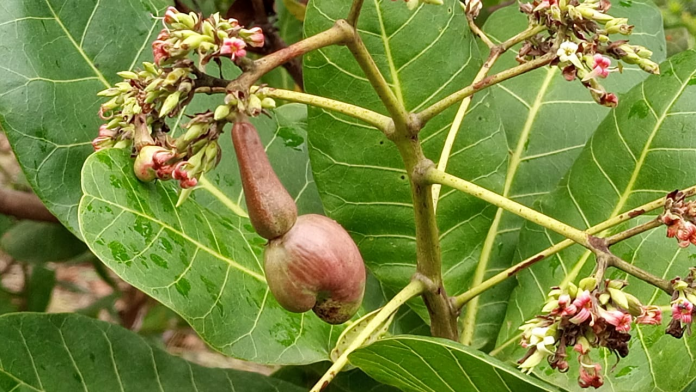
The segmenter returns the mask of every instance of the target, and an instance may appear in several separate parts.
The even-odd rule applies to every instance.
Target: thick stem
[[[424,177],[429,183],[446,185],[463,192],[469,194],[528,220],[564,236],[586,247],[589,247],[588,239],[586,233],[525,206],[479,186],[434,168],[430,168],[425,174]]]
[[[433,163],[424,157],[420,143],[417,137],[407,137],[396,141],[410,179],[414,209],[416,232],[417,272],[430,281],[432,289],[424,293],[424,300],[429,312],[431,323],[431,332],[433,336],[457,340],[458,336],[457,319],[457,313],[452,307],[443,285],[442,278],[442,269],[439,234],[432,196],[432,186],[423,181],[422,175]]]
[[[311,51],[324,47],[336,44],[342,44],[353,37],[349,34],[351,30],[345,20],[338,20],[332,28],[310,37],[296,43],[253,62],[250,70],[243,73],[236,79],[229,83],[227,89],[231,91],[246,91],[264,75],[272,70],[296,57],[301,56]]]
[[[420,295],[426,288],[426,284],[420,280],[414,279],[382,308],[345,350],[311,390],[310,392],[318,392],[324,390],[333,379],[348,362],[348,356],[353,352],[361,347],[371,336],[375,331],[381,327],[386,320],[404,304],[410,299]]]
[[[438,114],[465,98],[472,95],[476,92],[522,74],[549,64],[557,57],[554,51],[539,58],[509,69],[488,77],[481,81],[466,87],[446,97],[420,112],[417,116],[422,124],[424,124]]]
[[[376,127],[376,128],[385,133],[392,132],[391,128],[392,120],[388,117],[364,108],[338,101],[314,95],[281,89],[269,89],[265,92],[267,96],[292,102],[302,103],[321,108],[341,113],[356,118]]]

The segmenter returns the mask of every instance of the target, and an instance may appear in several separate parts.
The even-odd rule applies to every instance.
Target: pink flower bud
[[[601,366],[598,364],[590,365],[586,365],[581,362],[580,370],[580,374],[578,382],[582,388],[587,388],[591,386],[595,388],[600,388],[603,384],[603,379],[601,375]]]
[[[636,318],[636,323],[640,324],[657,325],[661,324],[662,320],[662,313],[660,308],[656,306],[642,306],[641,309],[641,315]]]
[[[179,14],[179,12],[175,7],[169,6],[171,7],[168,7],[165,13],[164,20],[165,23],[169,24],[173,23],[177,21],[177,14]]]
[[[244,29],[240,30],[239,34],[244,40],[247,44],[253,47],[264,47],[265,38],[261,28],[259,27],[255,27],[251,29]]]

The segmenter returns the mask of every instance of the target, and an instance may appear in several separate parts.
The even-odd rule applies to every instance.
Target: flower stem
[[[418,279],[414,279],[382,308],[345,350],[338,358],[311,390],[310,392],[318,392],[324,390],[333,379],[348,362],[348,357],[351,353],[360,348],[371,336],[375,331],[381,327],[386,320],[404,304],[410,299],[422,294],[426,288],[426,284],[422,281]]]
[[[249,71],[244,72],[227,86],[227,89],[231,91],[241,90],[246,91],[264,75],[269,72],[294,58],[301,56],[311,51],[331,45],[344,43],[351,38],[349,31],[343,26],[349,26],[345,20],[337,20],[333,27],[327,30],[307,38],[287,47],[254,61],[251,66]]]
[[[381,114],[350,104],[314,95],[288,90],[270,88],[265,91],[265,95],[272,98],[280,99],[292,102],[302,103],[321,108],[341,113],[363,121],[386,133],[389,131],[392,122],[390,118]]]
[[[657,218],[637,226],[633,227],[629,229],[606,238],[607,245],[610,246],[644,232],[661,226],[663,225],[662,221]]]
[[[671,295],[673,292],[672,284],[668,281],[651,274],[644,270],[635,266],[612,254],[607,260],[607,266],[613,267],[625,272],[637,278],[658,288]]]
[[[586,233],[514,201],[467,181],[434,168],[426,172],[424,178],[431,183],[446,185],[476,197],[546,228],[564,236],[585,247],[589,247],[588,237]]]
[[[417,115],[421,123],[424,124],[438,114],[465,98],[472,95],[476,92],[514,77],[549,64],[556,58],[557,54],[554,51],[536,59],[520,65],[490,76],[478,82],[464,88],[446,97],[420,112]]]

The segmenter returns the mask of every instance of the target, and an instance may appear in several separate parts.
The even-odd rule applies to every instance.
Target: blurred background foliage
[[[136,289],[117,278],[87,249],[85,245],[52,217],[33,194],[15,160],[10,147],[0,129],[0,314],[25,311],[42,312],[75,312],[119,324],[141,334],[154,344],[205,366],[230,367],[269,374],[277,369],[224,357],[211,351],[177,315]],[[268,53],[298,41],[302,36],[302,22],[307,0],[257,0],[264,3],[266,14],[261,16],[253,7],[254,0],[176,0],[175,5],[183,11],[195,11],[207,14],[219,12],[227,17],[237,18],[245,26],[260,25],[266,32],[270,31],[281,39],[255,55]],[[695,47],[696,25],[696,0],[654,0],[662,10],[670,55]],[[287,67],[276,70],[265,77],[263,82],[275,87],[301,90],[301,72]],[[286,379],[296,379],[296,384],[309,385],[322,373],[321,364],[300,369],[292,368],[283,369],[277,376]],[[502,7],[515,6],[516,1],[502,0],[483,0],[483,9],[478,22],[482,24],[489,15]],[[362,377],[355,374],[345,379]],[[633,0],[614,0],[628,3]]]

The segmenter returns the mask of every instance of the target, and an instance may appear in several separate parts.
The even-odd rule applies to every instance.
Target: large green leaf
[[[535,207],[546,213],[579,228],[585,228],[653,199],[659,198],[674,189],[692,185],[695,181],[689,164],[696,150],[696,72],[696,52],[690,50],[671,59],[661,65],[662,76],[652,76],[624,96],[621,103],[602,123],[558,187]],[[608,374],[607,387],[618,391],[678,390],[693,379],[694,368],[684,365],[686,358],[691,358],[692,342],[687,348],[681,341],[673,351],[662,336],[663,330],[659,328],[642,327],[634,334],[629,361],[619,363],[634,363],[635,368]],[[590,253],[576,245],[520,274],[518,278],[519,286],[515,289],[498,342],[513,345],[521,323],[539,312],[549,288],[564,281],[575,280],[589,274],[595,264]],[[686,267],[694,264],[688,257],[690,250],[678,252],[674,241],[652,233],[645,241],[633,246],[641,252],[622,251],[618,253],[654,273],[669,279],[687,272]],[[527,257],[560,240],[558,235],[530,224],[521,231],[518,252],[521,257]],[[645,302],[656,301],[661,306],[669,302],[665,295],[656,295],[650,287],[636,285],[638,297]],[[627,382],[620,377],[627,373],[647,376],[643,383]],[[513,358],[520,355],[520,350],[503,351],[504,358]],[[611,368],[613,359],[609,355],[607,367]],[[566,378],[566,384],[573,385],[573,381]]]
[[[40,314],[16,313],[0,317],[0,340],[3,348],[0,352],[0,391],[7,392],[27,391],[36,392],[114,391],[129,392],[158,391],[210,391],[299,392],[303,389],[286,382],[257,374],[234,370],[205,368],[185,361],[149,345],[139,336],[118,326],[74,314]]]
[[[404,391],[417,392],[518,391],[532,392],[537,391],[558,391],[554,387],[522,373],[502,362],[479,351],[448,340],[404,335],[379,341],[350,355],[350,361],[376,380],[398,387]]]
[[[30,184],[49,209],[55,215],[73,232],[78,233],[77,206],[80,199],[80,170],[85,159],[92,151],[90,144],[102,122],[96,114],[103,100],[95,94],[117,80],[116,72],[131,69],[152,56],[148,48],[162,22],[152,17],[160,13],[169,2],[165,0],[135,0],[113,1],[87,0],[4,0],[0,5],[0,110],[0,123],[7,133],[13,148]]]
[[[399,289],[406,285],[415,268],[415,234],[413,212],[408,180],[397,150],[380,132],[355,120],[320,109],[311,109],[309,119],[310,156],[315,177],[327,213],[346,227],[357,241],[368,267],[389,290]],[[358,26],[363,40],[395,94],[408,110],[416,111],[469,84],[480,67],[479,54],[458,1],[449,0],[443,6],[423,5],[412,12],[401,2],[371,0],[365,2]],[[477,260],[474,254],[482,242],[495,210],[475,199],[455,192],[443,193],[437,209],[442,242],[445,285],[452,291],[465,287]],[[507,158],[507,148],[500,121],[490,104],[482,101],[487,93],[483,93],[472,104],[469,121],[461,129],[450,156],[449,171],[496,191],[502,191],[502,178]],[[348,102],[382,112],[386,111],[349,51],[343,47],[329,47],[305,55],[305,87],[309,92]],[[336,19],[346,17],[351,3],[340,0],[316,0],[309,3],[305,23],[306,34],[311,35],[331,26]],[[437,162],[457,108],[452,108],[428,123],[420,135],[426,155]]]
[[[170,183],[143,184],[132,173],[132,161],[125,151],[109,150],[95,154],[86,161],[83,173],[83,188],[85,195],[80,204],[80,228],[85,240],[96,255],[125,280],[149,294],[184,317],[207,343],[225,354],[258,362],[290,364],[309,363],[327,359],[332,337],[336,339],[340,331],[323,323],[312,313],[292,314],[283,310],[270,293],[263,274],[262,251],[266,241],[256,235],[247,218],[235,214],[240,208],[242,197],[238,171],[230,138],[226,135],[220,139],[224,157],[220,166],[208,176],[209,184],[198,190],[179,208],[174,208],[177,198],[175,185]],[[293,195],[303,198],[312,192],[312,181],[308,168],[304,126],[306,110],[303,105],[284,105],[275,112],[273,119],[259,119],[256,124],[268,153],[284,184]],[[300,212],[316,211],[316,204],[300,202]]]
[[[491,97],[501,109],[500,114],[512,153],[502,194],[529,207],[538,198],[551,191],[572,164],[589,138],[609,111],[593,101],[588,91],[578,81],[569,82],[564,79],[557,67],[547,67],[510,80],[493,88]],[[478,258],[478,282],[495,274],[511,265],[523,219],[500,210],[487,232],[486,245]],[[654,51],[654,60],[659,62],[665,59],[665,43],[660,12],[651,0],[615,1],[609,13],[615,16],[627,17],[635,27],[634,34],[630,37],[631,43],[645,46]],[[504,316],[508,298],[514,286],[514,281],[509,281],[484,294],[467,305],[465,316],[470,324],[475,321],[476,328],[473,335],[473,346],[490,349],[494,343]],[[495,12],[487,21],[483,28],[494,41],[505,40],[527,27],[527,18],[519,10],[516,4]],[[649,75],[634,66],[628,66],[621,75],[613,74],[604,81],[610,91],[624,93]],[[498,72],[516,65],[516,53],[508,52],[499,61],[492,72]]]

